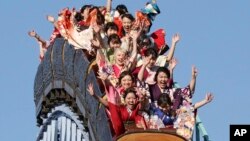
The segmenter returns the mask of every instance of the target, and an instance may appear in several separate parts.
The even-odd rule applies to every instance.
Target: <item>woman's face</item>
[[[125,53],[121,51],[117,51],[115,55],[115,63],[120,66],[123,66],[125,62]]]
[[[166,88],[167,84],[168,77],[166,73],[162,72],[159,72],[157,76],[157,82],[158,86],[162,89]]]
[[[130,75],[128,75],[124,76],[121,80],[121,85],[125,90],[131,87],[132,87],[133,81]]]
[[[117,34],[117,30],[116,30],[109,28],[107,31],[107,36],[109,36],[113,34]]]
[[[122,20],[123,30],[124,28],[125,33],[129,33],[132,25],[132,21],[126,17],[125,16]]]
[[[129,92],[125,98],[125,102],[128,107],[128,108],[133,109],[134,108],[137,101],[137,99],[134,93],[132,92],[130,92],[130,94]]]
[[[121,44],[120,43],[115,41],[111,41],[109,45],[111,49],[112,48],[120,48]]]
[[[151,67],[155,66],[156,59],[155,58],[151,58],[149,64],[146,66],[149,68],[153,68]]]
[[[166,113],[168,113],[170,110],[171,109],[169,105],[165,105],[163,106],[159,106],[161,107],[163,112]]]

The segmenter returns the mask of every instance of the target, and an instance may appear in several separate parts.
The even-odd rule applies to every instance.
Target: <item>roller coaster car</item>
[[[159,129],[149,129],[143,130],[145,129],[135,127],[135,124],[131,123],[128,123],[124,124],[127,131],[123,134],[118,137],[117,137],[116,141],[156,141],[154,140],[161,141],[187,141],[186,139],[176,134],[176,130],[172,128],[162,128],[158,130]]]

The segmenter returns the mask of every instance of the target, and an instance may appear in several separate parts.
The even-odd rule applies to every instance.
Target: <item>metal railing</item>
[[[201,139],[200,138],[202,137],[204,141],[211,141],[209,138],[209,137],[205,128],[203,124],[198,115],[196,117],[195,132],[195,134],[196,138],[195,136],[196,141],[200,141]]]

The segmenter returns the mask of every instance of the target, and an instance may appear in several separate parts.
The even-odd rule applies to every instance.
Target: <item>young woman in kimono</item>
[[[93,87],[93,84],[89,84],[88,86],[88,90],[90,94],[90,95],[94,96],[97,100],[105,105],[109,110],[112,123],[115,134],[115,138],[122,134],[126,131],[125,128],[124,123],[130,122],[131,121],[135,122],[135,123],[137,127],[146,129],[146,125],[144,120],[142,116],[138,114],[139,110],[140,110],[142,105],[141,104],[141,103],[137,101],[139,100],[135,90],[133,88],[129,88],[124,91],[124,96],[123,94],[125,105],[121,105],[118,103],[117,102],[120,97],[115,97],[109,93],[108,94],[108,102],[99,97],[100,96],[95,95]]]
[[[191,103],[191,99],[193,95],[195,89],[196,79],[198,72],[197,70],[193,65],[192,70],[192,75],[191,80],[188,86],[184,88],[173,88],[173,81],[172,76],[173,78],[171,71],[167,68],[163,67],[159,67],[157,71],[156,72],[154,79],[156,83],[152,85],[148,85],[151,98],[152,102],[156,102],[159,98],[162,93],[168,93],[171,99],[171,101],[174,101],[173,106],[174,110],[178,109],[183,102],[183,101],[187,101],[190,103]],[[141,78],[143,78],[143,73],[145,72],[141,71],[141,73],[138,74],[138,78],[139,78],[139,74],[142,76]],[[175,65],[171,67],[173,71],[173,69],[175,66]],[[145,66],[146,64],[144,65],[144,69],[145,71]],[[146,61],[144,62],[147,63],[150,61],[146,62]]]
[[[155,83],[153,78],[156,72],[157,68],[166,66],[166,63],[170,63],[172,65],[173,63],[177,63],[177,61],[174,57],[173,59],[175,48],[176,48],[176,44],[179,42],[180,38],[179,34],[175,34],[172,38],[172,44],[170,50],[169,50],[167,55],[158,55],[158,53],[155,47],[150,47],[150,41],[143,39],[146,41],[140,41],[142,42],[138,45],[141,46],[143,46],[141,51],[140,54],[142,57],[143,58],[138,60],[137,65],[136,72],[138,73],[141,68],[143,72],[143,69],[145,69],[144,73],[150,72],[155,73],[149,78],[147,78],[149,84],[151,84]],[[142,59],[147,59],[150,55],[152,56],[150,62],[147,64],[145,64],[141,63],[146,61]],[[141,75],[140,76],[138,75],[139,80],[142,81],[142,79],[143,79]],[[171,67],[169,67],[169,68],[172,72]],[[144,75],[144,79],[146,79],[145,77]]]
[[[114,76],[113,75],[109,75],[109,76],[103,73],[99,73],[99,78],[102,79],[106,87],[106,93],[108,93],[111,95],[109,96],[118,97],[119,95],[120,99],[116,99],[119,100],[115,103],[118,103],[123,104],[124,102],[123,97],[122,99],[125,90],[129,88],[133,88],[135,85],[135,80],[132,74],[128,71],[125,71],[121,73],[119,78],[118,79]]]
[[[130,31],[132,31],[131,29],[135,19],[134,18],[131,14],[127,13],[125,15],[124,13],[121,17],[122,21],[122,31],[123,35],[121,39],[122,40],[122,44],[121,47],[125,49],[127,51],[131,51],[133,44],[132,37],[131,39],[131,34],[134,34]]]
[[[122,72],[118,80],[117,78],[116,78],[112,75],[108,75],[104,73],[99,73],[99,79],[101,79],[102,80],[105,87],[105,93],[104,97],[100,97],[96,95],[93,96],[100,102],[107,107],[106,112],[109,118],[111,119],[111,115],[109,110],[108,107],[108,101],[111,100],[115,100],[115,103],[118,105],[125,105],[125,102],[123,98],[124,93],[127,89],[135,87],[134,86],[135,80],[131,73],[127,71],[123,71],[125,72]],[[88,86],[89,88],[90,91],[92,89],[90,88],[92,84],[91,84]],[[91,95],[91,92],[90,93]]]
[[[156,83],[155,78],[156,73],[160,66],[155,65],[158,54],[154,48],[148,48],[145,52],[143,59],[143,64],[135,69],[134,74],[138,74],[138,80],[140,81],[144,81],[148,84],[152,85]],[[175,58],[171,58],[173,59],[169,62],[168,70],[169,69],[170,74],[169,78],[173,79],[173,71],[177,63],[177,60]]]
[[[150,110],[152,114],[152,115],[156,115],[158,118],[159,119],[161,120],[165,127],[173,127],[173,122],[175,121],[175,117],[176,113],[175,110],[172,110],[172,103],[170,98],[168,94],[164,93],[162,93],[157,102],[157,105],[151,104],[151,106]]]
[[[188,111],[187,110],[187,106],[186,108],[182,107],[181,108],[177,110],[173,110],[172,107],[172,103],[170,98],[168,94],[166,93],[162,93],[157,102],[157,106],[153,105],[151,105],[151,110],[153,114],[153,115],[157,115],[159,119],[161,119],[164,125],[167,127],[173,128],[173,125],[176,120],[175,127],[176,128],[178,128],[180,132],[180,128],[184,128],[184,125],[181,125],[181,123],[185,123],[186,125],[190,125],[190,128],[194,128],[191,126],[194,126],[194,122],[192,123],[188,123],[186,122],[191,122],[189,118],[185,117],[185,115],[187,115],[188,114],[184,112],[190,112]],[[201,101],[198,102],[191,106],[190,105],[190,109],[192,109],[192,112],[197,109],[205,105],[213,100],[213,96],[212,93],[207,93],[205,98]],[[175,119],[177,118],[178,120]],[[183,116],[181,116],[182,114]],[[193,116],[192,118],[194,118]],[[186,118],[183,118],[184,117]]]
[[[97,59],[97,63],[101,72],[101,73],[105,73],[111,75],[110,70],[116,78],[119,78],[119,76],[121,72],[126,70],[130,70],[130,71],[134,69],[136,64],[137,48],[137,39],[139,36],[141,32],[141,30],[137,31],[134,31],[131,35],[133,46],[132,51],[128,53],[127,51],[120,47],[116,46],[112,40],[110,39],[116,36],[119,37],[116,35],[110,35],[108,41],[110,45],[114,44],[115,46],[114,53],[114,61],[110,60],[112,58],[108,57],[112,55],[113,54],[107,55],[109,56],[105,57],[104,52],[99,50],[98,52]],[[105,71],[109,71],[110,72],[105,72]]]

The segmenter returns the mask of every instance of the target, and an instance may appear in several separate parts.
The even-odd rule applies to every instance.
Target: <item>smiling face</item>
[[[119,49],[115,51],[115,63],[119,66],[123,66],[125,63],[125,52],[123,52],[123,51]]]
[[[155,66],[156,58],[151,58],[149,64],[146,66],[149,68],[151,68]]]
[[[156,75],[157,79],[157,82],[158,86],[162,89],[166,88],[167,84],[168,77],[166,73],[162,72],[159,72],[157,76]]]
[[[158,55],[156,49],[152,48],[150,48],[149,45],[150,46],[151,43],[147,42],[148,43],[143,43],[144,41],[140,44],[146,46],[147,46],[149,47],[149,48],[146,49],[145,53],[145,57],[149,57],[150,58],[149,65],[148,63],[147,68],[151,69],[151,68],[155,66],[155,63],[157,59]]]
[[[123,28],[125,32],[125,33],[129,33],[132,25],[132,21],[128,18],[127,17],[123,17],[122,22]]]
[[[125,75],[121,80],[121,85],[125,90],[131,87],[132,87],[133,81],[131,76],[129,75]]]
[[[109,47],[114,49],[115,48],[119,48],[121,46],[121,42],[120,37],[116,34],[112,34],[108,36],[108,43]]]
[[[125,102],[127,107],[132,110],[132,108],[133,110],[137,102],[137,98],[135,94],[136,93],[130,92],[126,95],[125,100]]]

